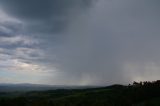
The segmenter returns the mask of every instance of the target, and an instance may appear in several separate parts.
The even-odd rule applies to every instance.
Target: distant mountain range
[[[23,91],[42,91],[49,90],[64,89],[78,89],[91,88],[95,88],[99,86],[73,86],[59,85],[49,85],[35,84],[24,83],[20,84],[13,84],[5,83],[1,83],[0,86],[0,92],[8,92]]]

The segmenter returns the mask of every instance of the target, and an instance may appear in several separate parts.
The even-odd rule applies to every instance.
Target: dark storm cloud
[[[4,66],[6,66],[2,69],[7,71],[5,72],[10,72],[10,69],[15,70],[37,70],[35,71],[42,70],[41,66],[42,67],[46,67],[48,68],[44,71],[53,70],[54,63],[56,63],[56,60],[53,51],[50,52],[50,48],[51,49],[55,47],[52,45],[57,45],[58,40],[57,42],[56,38],[61,35],[55,34],[57,32],[62,32],[63,29],[67,28],[69,22],[75,18],[76,14],[78,14],[87,8],[90,4],[91,0],[86,1],[84,0],[77,0],[79,1],[71,0],[31,0],[0,0],[1,13],[3,13],[0,18],[2,19],[0,32],[1,32],[0,46],[3,51],[0,55],[3,56],[1,57],[7,61],[5,62],[0,60],[0,64]],[[45,55],[43,55],[44,50],[45,51]],[[37,76],[37,80],[39,79]]]
[[[17,36],[9,37],[2,36],[3,38],[0,42],[3,42],[5,50],[11,47],[12,53],[8,55],[15,59],[17,64],[24,66],[29,70],[31,65],[35,69],[42,69],[38,66],[46,67],[44,72],[48,72],[49,76],[41,78],[41,83],[59,84],[88,85],[86,84],[101,85],[117,83],[128,83],[134,80],[155,80],[159,79],[160,71],[159,73],[160,56],[159,58],[160,51],[159,47],[160,43],[159,30],[160,26],[159,1],[140,0],[97,0],[95,3],[94,0],[0,0],[2,8],[6,13],[19,20],[23,23],[22,25],[23,29],[18,30],[20,27],[9,26],[3,25],[4,29],[0,27],[0,32],[6,34],[6,36],[12,35],[12,34]],[[6,58],[5,52],[1,53]],[[19,37],[20,33],[24,36]],[[8,46],[5,42],[9,42]],[[6,31],[5,28],[10,29]],[[11,64],[13,62],[7,61]],[[7,65],[2,62],[1,64]],[[23,68],[21,67],[17,69]]]
[[[59,32],[64,29],[67,25],[68,21],[72,20],[73,17],[74,19],[74,14],[78,14],[80,12],[80,8],[81,9],[85,10],[91,2],[91,0],[51,0],[1,0],[1,4],[3,8],[4,7],[8,13],[18,18],[27,22],[28,26],[28,28],[34,32],[38,31],[39,32],[44,33]]]
[[[159,12],[158,1],[154,1],[154,2],[142,0],[143,1],[138,1],[128,0],[130,1],[122,0],[123,1],[115,0],[109,1],[101,0],[91,9],[89,14],[85,14],[80,16],[70,27],[69,33],[62,51],[58,52],[58,56],[60,60],[60,69],[62,73],[61,79],[58,79],[59,82],[64,82],[72,84],[78,83],[81,84],[97,84],[104,85],[102,84],[121,83],[127,83],[134,80],[154,80],[159,79],[158,65],[160,62],[159,54],[160,54],[159,44],[160,36],[159,38],[160,30],[159,32],[160,24],[160,16]],[[63,81],[67,77],[68,80]],[[147,67],[152,67],[150,69]]]
[[[21,32],[22,30],[22,25],[18,23],[12,22],[0,22],[0,36],[11,37],[15,36]],[[2,15],[2,14],[1,13],[1,15]],[[2,19],[1,18],[1,20],[2,20]]]
[[[88,5],[91,0],[86,0],[88,1],[82,0],[60,0],[62,1],[56,0],[24,0],[1,0],[1,1],[3,4],[4,7],[5,5],[8,10],[9,8],[9,12],[14,15],[18,16],[22,18],[29,19],[42,19],[42,20],[44,19],[57,18],[56,16],[65,16],[68,12],[69,11],[74,7],[79,6],[80,8],[84,8]]]

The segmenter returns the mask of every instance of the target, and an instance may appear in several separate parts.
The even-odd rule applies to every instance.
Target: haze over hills
[[[42,91],[49,90],[64,89],[81,89],[88,88],[92,88],[103,87],[101,86],[71,86],[67,85],[69,86],[65,85],[50,85],[36,84],[31,84],[27,83],[17,84],[5,83],[1,83],[0,86],[0,92],[8,92],[23,91]]]

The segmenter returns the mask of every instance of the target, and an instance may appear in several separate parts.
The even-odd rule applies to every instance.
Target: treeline
[[[125,103],[129,105],[137,104],[143,102],[144,102],[150,106],[154,106],[155,105],[150,105],[152,104],[147,101],[149,101],[156,98],[156,99],[159,98],[160,98],[160,80],[156,80],[158,81],[154,81],[150,82],[152,81],[137,82],[133,82],[133,84],[130,84],[127,86],[122,90],[122,95],[121,93],[122,98],[120,100],[127,102]],[[156,105],[156,106],[160,106],[160,104]]]
[[[34,92],[22,93],[22,95],[11,97],[7,96],[1,97],[0,95],[0,106],[160,106],[160,80],[159,80],[151,82],[147,81],[141,82],[133,82],[133,84],[129,84],[128,86],[119,85],[115,85],[107,87],[90,89],[70,90],[57,90],[41,92]]]

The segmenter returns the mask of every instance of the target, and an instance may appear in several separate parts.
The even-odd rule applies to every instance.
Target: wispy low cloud
[[[49,74],[45,72],[46,68],[43,63],[43,62],[39,61],[44,59],[44,54],[42,49],[38,46],[41,42],[40,40],[35,38],[34,36],[29,34],[30,33],[25,33],[24,28],[25,26],[22,21],[9,15],[4,11],[1,8],[0,11],[0,57],[0,82],[15,82],[15,83],[19,82],[23,83],[24,82],[28,82],[39,83],[41,78],[49,76]]]
[[[18,19],[13,17],[8,14],[1,8],[0,9],[0,15],[1,13],[0,18],[0,22],[1,24],[6,23],[6,24],[11,23],[22,23],[22,21],[18,20]]]
[[[23,22],[9,15],[0,8],[0,15],[1,13],[0,18],[0,36],[6,36],[4,37],[14,36],[23,30],[23,26],[22,28],[23,24]]]
[[[2,79],[0,82],[11,82],[15,81],[15,83],[19,82],[20,83],[29,82],[27,81],[34,83],[40,83],[41,80],[39,79],[45,78],[51,75],[46,71],[48,71],[46,66],[44,66],[43,62],[39,61],[43,59],[42,51],[41,53],[40,50],[35,49],[31,48],[23,48],[19,47],[21,48],[11,49],[5,49],[1,48],[0,51],[0,76],[3,76],[3,81]],[[4,81],[6,79],[8,80]]]
[[[4,45],[15,45],[13,44],[17,45],[16,44],[22,45],[26,46],[24,45],[28,46],[31,45],[35,45],[39,43],[38,41],[33,39],[33,38],[25,36],[24,36],[20,35],[22,36],[18,36],[6,37],[0,37],[0,43]]]

